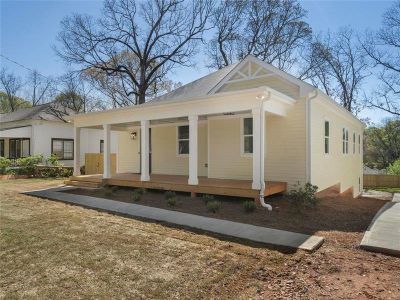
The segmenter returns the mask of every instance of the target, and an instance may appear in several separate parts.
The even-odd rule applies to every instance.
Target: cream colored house
[[[284,189],[309,182],[318,186],[320,191],[335,186],[342,192],[350,191],[357,197],[362,190],[362,137],[364,124],[318,89],[252,56],[248,56],[240,62],[224,68],[183,86],[169,93],[137,106],[76,115],[71,117],[75,130],[75,177],[71,180],[79,180],[80,161],[79,156],[80,132],[82,128],[104,129],[104,173],[96,178],[112,184],[149,187],[252,197],[256,195],[263,196],[283,191],[272,187],[274,182],[284,183]],[[110,167],[110,130],[118,132],[116,174],[112,174]],[[247,193],[231,192],[247,185]],[[221,189],[229,186],[231,193]],[[201,190],[205,186],[210,189]]]

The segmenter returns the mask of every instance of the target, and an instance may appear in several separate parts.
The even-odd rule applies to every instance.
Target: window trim
[[[331,146],[330,142],[331,132],[331,121],[329,119],[325,118],[323,124],[323,144],[324,154],[325,156],[329,156],[331,153]],[[328,123],[328,128],[329,132],[328,136],[326,136],[325,127],[327,121]],[[326,152],[325,145],[325,140],[328,139],[328,152]]]
[[[104,153],[104,140],[102,139],[100,139],[99,144],[99,153]],[[102,149],[102,144],[103,146],[103,151],[101,151]]]
[[[187,139],[180,139],[179,136],[179,127],[187,126],[190,131],[189,125],[187,124],[183,124],[181,125],[177,125],[176,128],[176,156],[179,157],[189,157],[189,153],[185,154],[187,153],[179,153],[179,142],[182,141],[188,141],[189,145],[189,151],[190,153],[190,132]]]
[[[63,142],[63,156],[62,158],[58,158],[58,160],[68,161],[69,160],[74,160],[74,149],[72,152],[72,158],[64,158],[64,142],[66,141],[72,141],[73,145],[73,150],[74,148],[74,139],[60,138],[51,138],[51,149],[50,153],[53,154],[53,144],[55,140]]]
[[[359,132],[358,137],[358,154],[361,154],[361,135]]]
[[[253,117],[251,116],[242,116],[240,119],[240,151],[241,157],[245,157],[252,158],[253,156],[254,150],[253,148],[253,153],[247,153],[244,151],[244,147],[245,143],[244,142],[245,136],[249,136],[253,137],[254,140],[254,127],[251,135],[247,134],[245,135],[244,132],[244,120],[247,119],[252,119],[253,121]]]
[[[5,141],[4,139],[0,139],[0,155],[1,157],[5,157]]]
[[[343,127],[342,130],[342,154],[347,155],[349,154],[348,148],[349,136],[349,131],[347,127]]]
[[[357,154],[356,153],[356,133],[357,132],[353,131],[353,155]]]
[[[28,140],[29,144],[28,149],[28,156],[31,156],[31,143],[30,138],[11,138],[7,141],[9,141],[9,158],[12,159],[22,158],[26,156],[23,156],[15,157],[11,155],[11,141],[21,140],[20,141]],[[23,153],[23,145],[21,148],[21,149]]]

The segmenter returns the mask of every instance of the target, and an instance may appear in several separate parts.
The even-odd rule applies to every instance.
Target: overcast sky
[[[103,1],[94,0],[84,1],[75,0],[31,1],[8,1],[0,0],[0,53],[29,68],[36,69],[42,74],[48,76],[57,76],[63,74],[66,70],[66,66],[55,54],[53,48],[56,43],[56,36],[60,29],[60,22],[66,15],[74,13],[84,13],[95,16],[99,16]],[[387,8],[391,6],[392,2],[388,1],[301,1],[302,6],[309,12],[307,20],[315,32],[334,31],[343,26],[349,26],[354,29],[361,32],[367,29],[376,29],[380,26],[382,15]],[[201,53],[197,58],[200,63],[193,69],[178,69],[172,74],[171,79],[186,83],[205,75],[210,71],[205,67],[206,57]],[[0,63],[18,75],[25,76],[27,72],[23,68],[0,57]],[[370,117],[374,122],[378,122],[387,115],[381,112],[364,110],[359,117]],[[365,88],[371,88],[374,83],[372,82]]]

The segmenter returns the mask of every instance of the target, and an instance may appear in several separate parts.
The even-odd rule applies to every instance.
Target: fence
[[[103,153],[86,153],[85,156],[85,173],[86,175],[95,174],[102,174],[103,172],[103,164],[104,160],[103,157]],[[116,156],[115,152],[110,154],[111,166],[111,174],[115,174],[116,172]]]
[[[363,182],[365,187],[400,187],[400,175],[386,175],[380,174],[368,175],[364,174],[363,177]]]

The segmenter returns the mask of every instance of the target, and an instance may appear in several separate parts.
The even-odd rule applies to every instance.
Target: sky
[[[97,0],[54,0],[50,1],[28,0],[23,1],[17,0],[0,0],[0,53],[14,61],[31,69],[35,69],[45,76],[59,76],[66,72],[67,67],[55,53],[54,48],[57,44],[56,36],[60,29],[60,23],[65,16],[76,13],[99,16],[103,1]],[[307,21],[315,33],[327,31],[335,31],[341,27],[347,26],[361,32],[367,29],[376,29],[380,26],[383,14],[393,2],[387,1],[309,1],[305,0],[300,3],[308,12]],[[179,68],[170,76],[172,80],[179,82],[186,83],[205,75],[210,72],[205,66],[207,57],[200,53],[197,58],[198,64],[193,68]],[[5,59],[0,56],[0,65],[20,76],[25,77],[28,71],[22,67]],[[378,123],[388,115],[378,111],[365,110],[358,116],[364,118],[370,118],[373,122]],[[369,85],[370,89],[374,83],[372,82]]]

